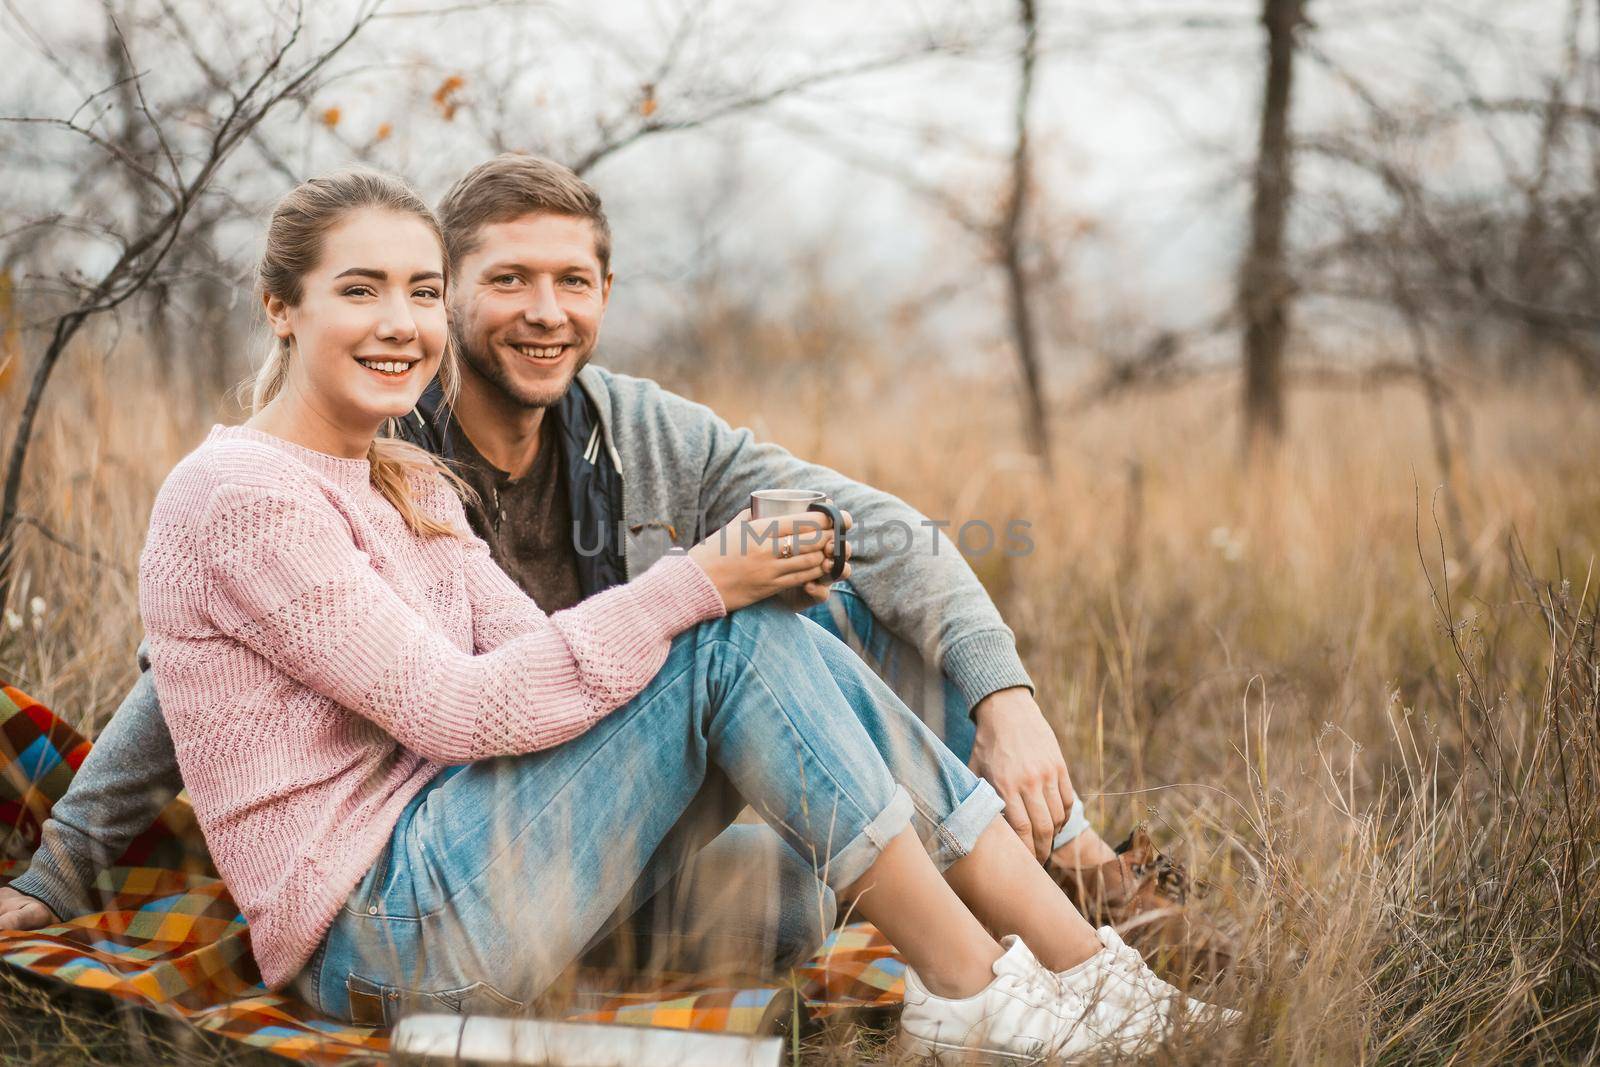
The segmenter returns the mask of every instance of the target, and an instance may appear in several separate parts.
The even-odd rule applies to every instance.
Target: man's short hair
[[[482,229],[488,225],[511,221],[531,214],[546,213],[589,220],[593,229],[596,255],[603,275],[608,273],[612,234],[598,193],[571,169],[558,163],[532,155],[504,153],[474,167],[451,187],[440,203],[437,213],[445,235],[446,251],[452,269],[481,245]]]

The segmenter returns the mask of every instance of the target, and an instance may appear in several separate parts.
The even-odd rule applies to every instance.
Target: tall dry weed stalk
[[[1013,626],[1096,823],[1113,840],[1141,818],[1211,887],[1201,907],[1240,932],[1245,964],[1214,993],[1246,1007],[1246,1023],[1229,1036],[1179,1039],[1156,1058],[1165,1063],[1592,1063],[1600,1061],[1600,915],[1592,886],[1600,870],[1600,664],[1595,631],[1600,592],[1600,402],[1567,389],[1486,392],[1466,398],[1455,499],[1464,517],[1466,544],[1440,537],[1431,445],[1419,399],[1402,390],[1294,396],[1296,435],[1271,467],[1239,469],[1230,389],[1224,382],[1108,403],[1062,429],[1055,474],[1047,479],[1018,445],[1003,390],[984,380],[900,379],[798,409],[745,378],[674,383],[738,421],[907,498],[938,519],[1028,520],[1035,550],[1015,559],[996,552],[971,560]],[[116,364],[65,376],[46,417],[24,506],[54,537],[23,531],[21,627],[0,627],[0,673],[91,730],[130,684],[139,629],[133,575],[149,505],[165,471],[204,434],[206,402],[179,399]],[[877,1049],[874,1034],[830,1031],[801,1048],[809,1062],[850,1062]],[[47,602],[36,629],[26,607],[33,595]],[[34,1008],[7,998],[8,1017]]]

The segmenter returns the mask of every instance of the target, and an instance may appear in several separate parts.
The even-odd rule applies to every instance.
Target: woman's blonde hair
[[[437,220],[423,200],[403,180],[369,168],[355,167],[302,182],[279,201],[272,214],[257,280],[262,292],[297,307],[304,295],[303,280],[319,264],[325,234],[356,209],[375,208],[412,216],[426,224],[439,241],[442,259],[446,245]],[[394,437],[392,421],[385,434],[375,437],[368,451],[372,484],[398,511],[410,529],[421,536],[460,535],[462,531],[423,512],[411,493],[411,475],[440,473],[457,492],[466,495],[468,488],[439,458],[425,450]],[[289,338],[277,338],[263,364],[242,389],[248,392],[251,413],[259,412],[280,393],[286,381],[294,350]],[[438,373],[446,405],[454,403],[459,385],[459,370],[453,344],[448,341]],[[449,282],[449,264],[445,264],[445,287]]]

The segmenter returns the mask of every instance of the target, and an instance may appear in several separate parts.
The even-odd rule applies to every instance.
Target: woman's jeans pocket
[[[403,1016],[428,1012],[449,1012],[461,1015],[513,1015],[523,1013],[525,1005],[504,995],[488,983],[480,981],[458,987],[433,990],[420,990],[385,984],[351,973],[344,982],[348,993],[350,1021],[358,1026],[391,1027]]]
[[[336,920],[325,941],[326,950],[321,961],[318,988],[321,1011],[363,1026],[387,1027],[395,1024],[401,1016],[426,1012],[446,1012],[463,1015],[510,1015],[524,1012],[524,1002],[507,995],[469,964],[463,967],[439,958],[430,966],[423,951],[419,920],[385,916],[375,917],[346,913]],[[449,938],[441,934],[437,941],[447,943]]]

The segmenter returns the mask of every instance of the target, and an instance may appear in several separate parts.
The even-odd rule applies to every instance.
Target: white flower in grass
[[[29,602],[29,609],[32,616],[36,618],[42,617],[46,613],[48,606],[45,600],[40,596],[33,596]]]
[[[21,615],[14,611],[6,610],[4,614],[4,620],[6,629],[10,631],[16,631],[21,629],[23,625],[23,619]]]
[[[1209,538],[1210,544],[1230,563],[1237,563],[1244,557],[1247,543],[1247,533],[1243,530],[1234,530],[1220,524],[1211,530]]]

